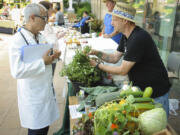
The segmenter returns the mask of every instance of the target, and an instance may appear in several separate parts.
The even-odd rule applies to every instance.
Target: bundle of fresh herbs
[[[87,46],[82,50],[78,49],[77,51],[76,49],[76,53],[74,57],[72,62],[69,65],[65,66],[61,72],[61,76],[68,76],[69,79],[73,82],[79,82],[85,84],[85,86],[91,86],[96,83],[100,81],[101,77],[101,72],[100,70],[96,68],[91,66],[89,62],[90,62],[90,59],[88,55],[86,55],[90,52],[91,48],[92,47]]]

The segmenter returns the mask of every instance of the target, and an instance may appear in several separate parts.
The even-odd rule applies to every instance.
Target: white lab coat
[[[39,59],[29,63],[24,63],[21,59],[21,52],[20,50],[22,46],[26,45],[25,41],[19,32],[17,32],[13,37],[11,45],[9,49],[10,67],[12,76],[17,79],[18,99],[18,103],[20,119],[21,124],[23,128],[38,129],[43,128],[50,125],[56,120],[59,118],[59,111],[55,96],[53,93],[52,86],[52,66],[50,65],[45,65],[43,59]],[[24,35],[29,44],[37,44],[32,33],[22,28],[21,31]],[[39,44],[40,43],[44,43],[45,39],[42,35],[38,35]]]

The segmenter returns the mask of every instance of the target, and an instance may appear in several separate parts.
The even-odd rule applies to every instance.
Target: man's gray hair
[[[48,10],[43,6],[39,4],[33,3],[28,5],[27,5],[24,10],[24,20],[26,24],[29,20],[29,17],[32,15],[40,15],[40,9],[42,8],[46,11]]]

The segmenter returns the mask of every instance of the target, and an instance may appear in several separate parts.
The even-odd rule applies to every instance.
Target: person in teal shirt
[[[112,15],[108,13],[107,12],[104,18],[104,26],[102,32],[104,38],[112,38],[112,40],[114,40],[118,45],[120,42],[120,40],[122,36],[122,33],[117,32],[119,31],[114,30],[114,25],[113,27],[111,23],[112,21]],[[114,0],[104,0],[105,3],[106,1],[106,7],[108,8],[108,12],[112,12],[116,3],[116,1]]]

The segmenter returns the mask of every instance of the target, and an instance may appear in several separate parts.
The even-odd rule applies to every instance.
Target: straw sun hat
[[[110,12],[108,13],[114,16],[115,16],[128,20],[132,22],[135,22],[134,18],[135,16],[136,11],[135,8],[134,8],[128,4],[126,3],[121,2],[117,2],[115,7],[113,11],[114,12]]]
[[[101,0],[105,3],[108,1],[117,2],[121,0]]]
[[[105,4],[107,1],[118,2],[125,2],[127,0],[102,0]]]

